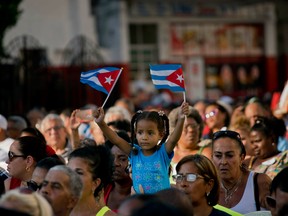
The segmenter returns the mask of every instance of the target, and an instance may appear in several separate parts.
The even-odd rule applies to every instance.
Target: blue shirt
[[[133,150],[129,155],[129,159],[132,167],[132,175],[133,187],[136,193],[140,193],[139,186],[141,184],[144,190],[144,193],[155,193],[163,189],[170,188],[169,173],[169,169],[170,163],[174,155],[174,152],[168,155],[165,148],[165,143],[151,155],[146,157],[142,152],[141,148],[138,144],[133,146],[139,151],[137,155],[133,154]]]

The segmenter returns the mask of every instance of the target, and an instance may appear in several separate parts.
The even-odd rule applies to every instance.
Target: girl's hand
[[[93,111],[93,116],[95,117],[95,121],[97,124],[105,122],[104,121],[104,115],[105,117],[104,109],[101,107],[99,108],[95,111]]]
[[[185,102],[183,102],[181,106],[181,109],[179,111],[179,117],[183,119],[184,118],[189,114],[189,103]]]
[[[79,110],[78,109],[74,110],[71,114],[70,119],[70,127],[73,131],[74,130],[78,129],[81,123],[78,119],[77,120],[76,114]]]

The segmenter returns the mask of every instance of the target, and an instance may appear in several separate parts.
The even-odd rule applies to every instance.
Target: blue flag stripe
[[[169,80],[166,78],[182,67],[181,64],[161,64],[159,65],[150,65],[150,72],[152,81],[155,86],[156,89],[168,89],[174,92],[183,92],[186,90],[178,84]]]
[[[179,86],[175,86],[175,88],[173,85],[173,87],[166,85],[155,85],[155,88],[158,89],[168,89],[174,92],[182,92],[186,90],[184,89],[183,88]]]
[[[180,68],[181,68],[181,64],[161,64],[163,65],[159,64],[161,65],[150,65],[150,70],[157,71],[165,70],[169,70],[174,71]]]

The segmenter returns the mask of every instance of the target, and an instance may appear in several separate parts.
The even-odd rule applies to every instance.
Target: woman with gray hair
[[[208,142],[199,142],[201,141],[204,124],[200,114],[196,109],[189,105],[189,113],[186,118],[184,124],[181,136],[174,150],[174,156],[171,163],[173,170],[174,175],[175,173],[175,168],[178,162],[184,157],[188,155],[201,154],[205,155],[206,157],[211,158],[212,151],[210,146]],[[169,120],[169,127],[171,132],[174,130],[178,120],[177,115],[179,108],[175,108],[170,112],[168,116]]]

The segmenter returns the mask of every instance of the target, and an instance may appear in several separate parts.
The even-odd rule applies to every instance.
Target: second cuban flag
[[[181,64],[160,64],[158,65],[150,65],[150,69],[152,81],[155,86],[156,89],[168,89],[174,92],[185,92],[184,78],[183,75],[182,68]]]

